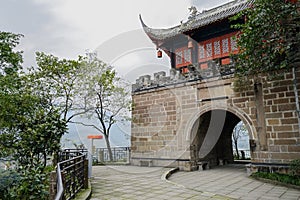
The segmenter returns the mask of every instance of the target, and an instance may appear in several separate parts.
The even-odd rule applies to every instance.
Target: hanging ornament
[[[159,49],[157,52],[157,58],[162,58],[162,51]]]

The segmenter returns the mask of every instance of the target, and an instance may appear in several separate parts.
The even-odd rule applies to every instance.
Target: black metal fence
[[[113,162],[125,162],[123,163],[129,162],[130,151],[130,147],[114,147],[116,148],[111,148],[112,152],[112,160],[110,160],[109,156],[109,152],[107,148],[96,148],[93,157],[93,161],[98,163]]]
[[[58,162],[61,162],[78,156],[85,155],[87,160],[88,154],[88,150],[86,149],[64,149],[63,151],[59,152],[58,157]]]
[[[66,200],[73,199],[78,192],[82,189],[88,188],[88,170],[87,149],[69,149],[62,151],[59,155],[56,173],[56,191],[55,200]]]
[[[243,159],[241,160],[246,159],[251,159],[251,154],[250,150],[239,150],[239,159]],[[235,150],[233,150],[233,154],[236,158],[237,156],[237,154]]]

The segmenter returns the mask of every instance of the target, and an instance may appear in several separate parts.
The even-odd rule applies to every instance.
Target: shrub
[[[29,169],[24,169],[20,172],[20,176],[18,184],[15,184],[10,190],[9,188],[9,193],[15,200],[28,199],[34,199],[45,200],[49,198],[48,185],[48,176],[46,173],[42,173],[41,174],[40,169],[36,168],[36,169],[33,168]]]
[[[290,166],[291,173],[292,175],[296,175],[300,176],[300,159],[296,159],[296,160],[291,161]]]
[[[5,199],[9,200],[13,198],[11,197],[10,193],[9,188],[14,188],[12,187],[16,186],[20,179],[20,175],[15,171],[11,170],[6,170],[0,169],[0,199]]]
[[[251,175],[251,176],[255,178],[262,178],[277,181],[282,183],[296,185],[296,186],[300,186],[300,177],[298,176],[287,174],[272,173],[264,172],[257,172]]]

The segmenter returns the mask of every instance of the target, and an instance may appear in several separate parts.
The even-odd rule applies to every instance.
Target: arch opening
[[[249,140],[249,134],[243,121],[240,121],[234,128],[232,134],[232,140],[234,160],[247,160],[251,159],[250,149]]]
[[[220,109],[214,109],[204,113],[197,119],[192,128],[191,139],[191,158],[197,162],[202,161],[209,161],[210,165],[221,165],[229,163],[234,163],[235,158],[234,153],[233,146],[233,131],[242,121],[238,116],[229,111]]]

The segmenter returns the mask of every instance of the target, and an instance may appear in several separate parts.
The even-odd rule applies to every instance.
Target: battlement
[[[202,70],[198,68],[193,66],[194,65],[187,66],[189,72],[185,73],[181,73],[181,71],[174,68],[170,69],[170,76],[166,76],[166,72],[165,71],[161,71],[156,73],[154,73],[154,79],[151,79],[151,75],[146,75],[140,76],[137,80],[136,78],[136,83],[132,85],[132,93],[137,92],[154,88],[161,87],[178,84],[188,82],[205,80],[212,78],[219,77],[219,79],[225,79],[233,77],[234,71],[234,66],[233,64],[225,67],[223,66],[219,67],[221,66],[214,65],[214,66],[204,70]]]

